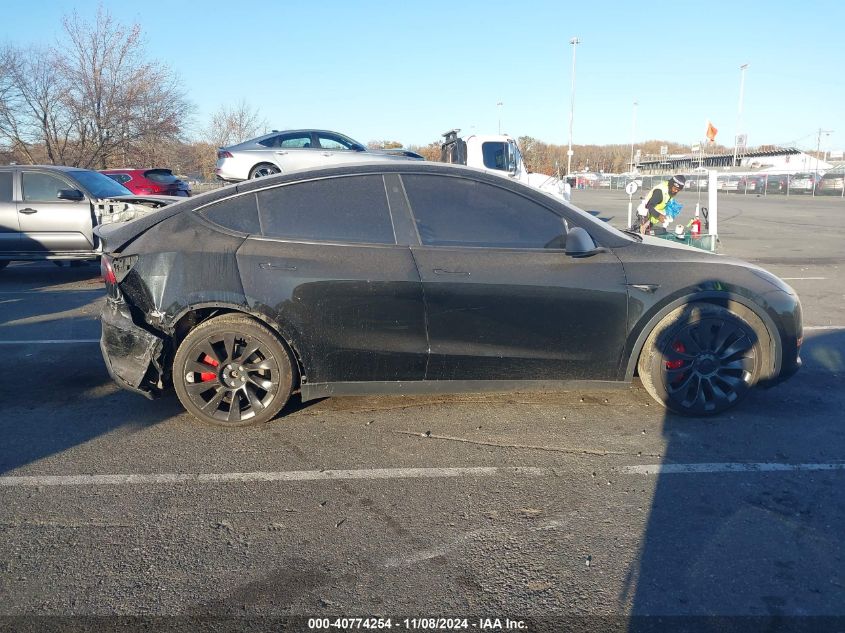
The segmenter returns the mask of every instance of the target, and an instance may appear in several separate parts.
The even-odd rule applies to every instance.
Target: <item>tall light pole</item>
[[[582,41],[577,37],[572,37],[569,42],[572,46],[572,59],[571,82],[571,103],[569,123],[569,135],[567,169],[567,174],[571,174],[571,163],[573,154],[572,145],[573,126],[574,116],[575,90],[576,51],[576,47]]]
[[[631,144],[630,167],[630,172],[634,172],[634,151],[635,131],[637,110],[638,102],[635,100],[633,103],[632,130],[631,135]]]
[[[501,135],[501,117],[503,102],[500,101],[496,103],[498,110],[498,134]]]
[[[740,131],[741,117],[742,113],[744,90],[744,84],[745,70],[748,68],[749,64],[745,63],[740,66],[741,75],[737,121],[735,135],[735,144],[732,167],[736,165],[738,145],[738,138]]]
[[[834,130],[824,130],[819,127],[818,134],[815,173],[813,183],[813,195],[814,197],[818,181],[819,158],[821,138],[822,134],[829,136]]]

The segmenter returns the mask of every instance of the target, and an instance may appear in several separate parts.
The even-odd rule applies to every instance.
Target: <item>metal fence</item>
[[[845,167],[838,167],[824,172],[741,172],[719,173],[717,177],[718,192],[733,195],[756,195],[760,196],[777,195],[789,196],[795,195],[845,198]],[[585,177],[577,179],[576,188],[586,188],[624,189],[628,182],[636,181],[641,190],[648,190],[675,174],[668,173],[661,175],[602,175],[590,178]],[[687,180],[686,191],[707,191],[709,186],[708,172],[684,173]]]

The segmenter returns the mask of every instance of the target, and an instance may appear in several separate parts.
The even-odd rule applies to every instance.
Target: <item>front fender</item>
[[[620,379],[629,382],[633,379],[639,357],[648,336],[663,318],[677,308],[690,303],[712,303],[725,306],[730,309],[732,303],[740,304],[755,314],[763,323],[769,333],[772,347],[771,354],[774,363],[770,375],[775,376],[779,374],[782,362],[782,347],[779,343],[778,330],[774,320],[765,308],[738,291],[730,290],[684,290],[681,295],[657,304],[647,311],[634,323],[629,332],[622,357],[622,363],[620,367]]]

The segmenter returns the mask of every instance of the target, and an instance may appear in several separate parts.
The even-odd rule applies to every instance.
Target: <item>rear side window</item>
[[[520,195],[500,187],[463,178],[423,175],[403,175],[402,178],[422,243],[431,246],[457,246],[540,249],[545,248],[560,248],[560,238],[566,231],[563,219],[548,209]]]
[[[294,133],[290,134],[284,134],[268,138],[258,142],[262,146],[274,148],[309,148],[311,145],[311,137],[310,133]]]
[[[378,175],[366,175],[326,179],[277,187],[257,193],[259,210],[264,236],[269,237],[338,242],[386,244],[395,244],[395,239],[382,176]]]
[[[128,182],[133,178],[127,174],[122,173],[120,174],[105,174],[110,178],[115,181],[121,184]]]
[[[241,233],[257,235],[261,234],[255,193],[248,193],[211,204],[199,212],[211,222],[225,228]]]
[[[8,202],[12,201],[12,172],[0,172],[0,202]]]
[[[162,184],[171,184],[177,182],[178,179],[174,176],[170,170],[160,169],[155,170],[148,170],[144,173],[144,177],[154,182]]]

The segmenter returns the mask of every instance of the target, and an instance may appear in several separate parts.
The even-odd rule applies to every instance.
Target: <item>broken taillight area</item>
[[[118,285],[123,281],[137,260],[137,256],[120,257],[118,258],[108,254],[103,254],[100,261],[101,265],[101,275],[106,288],[108,297],[116,300],[121,298],[121,293]]]
[[[113,264],[114,261],[112,257],[103,254],[100,261],[101,267],[101,276],[106,288],[108,297],[112,299],[117,299],[121,296],[117,284],[117,279]]]

